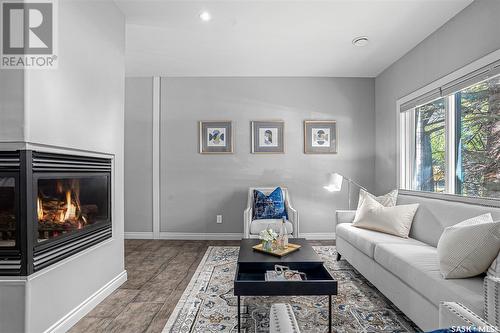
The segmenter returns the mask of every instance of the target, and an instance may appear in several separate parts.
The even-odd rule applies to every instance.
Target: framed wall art
[[[233,136],[232,121],[199,121],[199,152],[202,154],[228,154],[233,153]]]
[[[284,136],[284,121],[251,121],[251,153],[257,154],[258,153],[284,153],[285,149]]]
[[[308,120],[304,122],[304,153],[309,154],[336,154],[338,149],[337,132],[336,121],[320,120]]]

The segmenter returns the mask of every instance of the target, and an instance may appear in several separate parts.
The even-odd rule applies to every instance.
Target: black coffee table
[[[309,295],[324,296],[328,296],[329,300],[329,333],[332,329],[332,296],[337,294],[337,283],[323,265],[323,262],[307,241],[306,239],[290,239],[291,243],[302,245],[300,249],[282,258],[269,255],[253,250],[252,247],[261,241],[254,239],[244,239],[241,242],[234,284],[234,295],[237,296],[238,316],[238,332],[240,331],[241,321],[240,296],[304,296]],[[306,273],[307,280],[299,281],[265,281],[265,272],[268,270],[273,270],[276,264],[287,266],[291,269]]]

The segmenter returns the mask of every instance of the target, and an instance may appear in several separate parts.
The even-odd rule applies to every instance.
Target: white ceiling
[[[285,1],[187,1],[115,0],[127,19],[126,58],[127,76],[155,75],[170,76],[324,76],[347,77],[375,77],[473,1],[471,0],[403,0],[383,1],[379,0]],[[364,35],[369,36],[370,44],[361,48],[351,45],[352,38]],[[212,16],[211,22],[202,22],[198,14],[207,9]]]

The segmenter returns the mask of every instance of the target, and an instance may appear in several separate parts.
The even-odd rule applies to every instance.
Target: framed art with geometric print
[[[233,153],[233,136],[232,121],[199,121],[199,152],[202,154],[229,154]]]
[[[309,154],[336,154],[338,149],[337,132],[336,121],[320,120],[306,120],[304,123],[304,153]]]

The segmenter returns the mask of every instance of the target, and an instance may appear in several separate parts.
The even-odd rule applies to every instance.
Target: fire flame
[[[76,205],[73,204],[71,196],[71,191],[67,190],[69,191],[66,191],[66,211],[65,213],[62,221],[60,219],[60,222],[63,222],[69,220],[74,219],[76,216]]]
[[[58,223],[71,222],[78,222],[78,227],[81,228],[88,222],[81,213],[78,194],[73,192],[73,190],[69,189],[65,191],[65,200],[58,203],[53,200],[52,201],[44,202],[43,196],[39,195],[37,199],[37,217],[40,222],[47,222],[49,221]]]
[[[94,204],[90,204],[82,205],[80,195],[80,184],[78,179],[71,179],[67,180],[57,180],[53,185],[40,187],[36,203],[37,214],[39,225],[38,229],[39,235],[39,240],[53,238],[73,230],[84,229],[91,221],[93,214],[97,214],[98,210],[98,206]]]
[[[41,199],[39,196],[37,199],[37,212],[38,220],[41,221],[43,220],[44,216],[43,208],[43,204]]]

